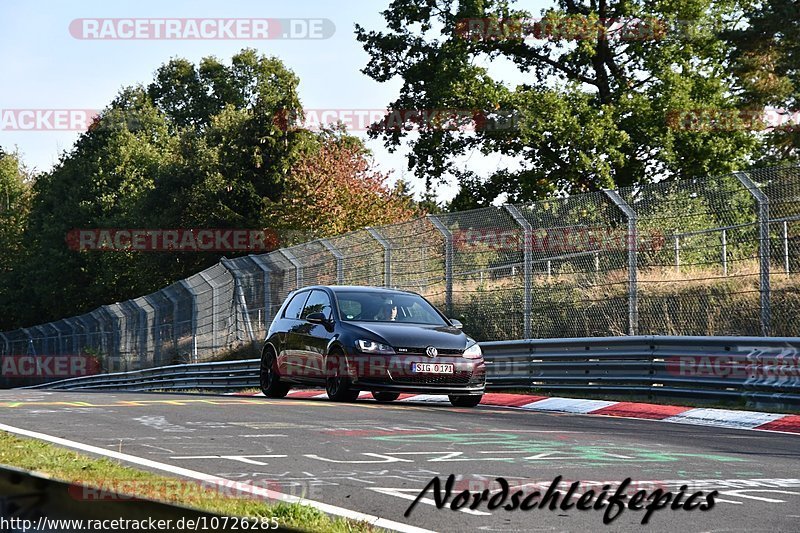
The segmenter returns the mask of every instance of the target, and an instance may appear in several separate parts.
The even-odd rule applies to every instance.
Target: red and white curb
[[[481,405],[506,407],[534,411],[568,413],[653,420],[667,422],[711,426],[727,428],[774,431],[800,434],[800,415],[793,415],[750,411],[703,408],[643,403],[582,399],[499,393],[487,393],[482,397]],[[402,394],[397,401],[403,402],[449,404],[448,396],[420,394]],[[297,390],[289,392],[288,397],[302,399],[327,399],[327,394],[318,390]],[[361,392],[358,399],[372,400],[371,392]],[[263,396],[261,392],[245,394],[249,396]]]

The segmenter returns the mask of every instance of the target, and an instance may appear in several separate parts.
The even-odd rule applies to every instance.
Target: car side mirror
[[[462,329],[463,327],[463,325],[459,320],[455,319],[449,319],[449,320],[453,326],[454,327],[458,329]]]
[[[329,325],[329,321],[326,317],[323,312],[317,312],[307,315],[306,320],[311,323],[324,325],[327,326]]]

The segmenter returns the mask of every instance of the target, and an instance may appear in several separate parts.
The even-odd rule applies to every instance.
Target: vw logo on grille
[[[437,349],[433,346],[428,346],[426,349],[426,355],[429,357],[435,357],[439,354],[438,353]]]

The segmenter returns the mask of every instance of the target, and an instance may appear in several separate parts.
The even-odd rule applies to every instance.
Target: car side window
[[[284,318],[295,319],[299,319],[306,301],[309,296],[309,292],[305,291],[295,295],[286,307],[283,316]]]
[[[320,290],[313,290],[304,307],[301,317],[301,319],[305,319],[310,313],[323,313],[326,319],[330,320],[332,313],[331,301],[326,293]]]
[[[350,299],[338,298],[340,315],[341,313],[344,319],[349,320],[355,320],[359,319],[362,313],[362,305],[358,300]]]

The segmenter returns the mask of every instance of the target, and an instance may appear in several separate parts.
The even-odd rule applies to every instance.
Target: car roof
[[[312,286],[304,287],[299,290],[314,289],[328,289],[334,292],[353,292],[374,293],[378,292],[383,293],[397,293],[418,294],[416,292],[400,289],[394,289],[381,287],[363,286],[331,285],[318,285],[316,286]]]

